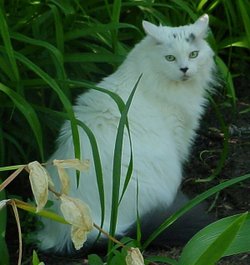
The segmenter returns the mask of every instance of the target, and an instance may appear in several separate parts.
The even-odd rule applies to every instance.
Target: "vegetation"
[[[225,85],[219,89],[224,101],[232,115],[236,115],[237,94],[234,88],[234,78],[241,74],[242,62],[249,65],[250,31],[250,3],[246,0],[187,0],[130,0],[126,1],[116,0],[12,0],[8,1],[0,0],[0,7],[0,156],[1,176],[7,177],[7,166],[25,164],[36,159],[44,163],[53,150],[53,144],[61,124],[66,119],[70,120],[75,146],[75,157],[80,158],[79,142],[77,124],[87,131],[83,124],[79,124],[74,115],[72,108],[75,96],[89,88],[96,89],[95,83],[115,70],[125,57],[128,52],[143,36],[141,21],[146,20],[167,25],[179,25],[192,22],[204,13],[210,15],[211,34],[207,37],[216,54],[216,61]],[[225,254],[232,254],[248,251],[246,241],[234,241],[236,235],[243,240],[242,235],[249,233],[250,221],[249,213],[225,218],[197,235],[184,249],[179,261],[156,257],[147,259],[153,261],[163,261],[169,264],[189,264],[213,264]],[[165,222],[143,246],[133,242],[131,246],[138,246],[143,250],[157,234],[168,226],[182,214],[199,202],[226,187],[249,178],[249,174],[218,185],[195,199]],[[124,103],[114,95],[114,99],[121,110],[120,132],[117,136],[116,154],[114,158],[115,169],[119,174],[119,162],[121,151],[122,133],[126,124],[126,114],[130,102]],[[5,208],[0,211],[0,244],[1,264],[8,264],[8,253],[3,235],[7,219]],[[113,256],[108,259],[109,264],[125,264],[124,253],[113,249]],[[24,192],[27,184],[22,184],[23,192],[14,187],[7,191],[7,198],[22,194],[26,200],[31,195]],[[220,114],[221,103],[213,102],[223,130],[227,132],[227,125]],[[212,242],[210,235],[221,224],[225,230]],[[103,264],[99,257],[90,256],[90,264]],[[98,166],[98,152],[95,152],[95,163],[101,184],[101,170]],[[211,239],[201,244],[200,238],[205,234]],[[118,208],[118,198],[114,189],[114,207]],[[94,148],[94,136],[89,133]],[[5,195],[1,190],[0,198],[2,201]],[[116,218],[113,212],[113,223]],[[225,239],[229,245],[224,245]],[[223,156],[220,161],[223,165]],[[218,170],[222,168],[220,163]],[[111,234],[115,233],[111,228]],[[219,244],[221,248],[217,252]],[[38,257],[34,258],[38,262]]]

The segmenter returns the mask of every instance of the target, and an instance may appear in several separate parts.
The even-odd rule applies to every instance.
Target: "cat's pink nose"
[[[183,67],[179,69],[184,73],[186,73],[188,69],[188,67]]]

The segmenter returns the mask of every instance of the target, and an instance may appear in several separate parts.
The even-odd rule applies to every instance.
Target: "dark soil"
[[[250,107],[250,80],[245,79],[245,77],[241,77],[236,82],[238,102],[234,112],[225,103],[223,95],[217,95],[215,100],[217,105],[219,105],[220,114],[225,122],[229,127],[228,136],[219,120],[215,110],[212,106],[209,107],[203,120],[189,161],[185,168],[185,179],[183,183],[183,190],[191,197],[204,191],[213,186],[230,179],[250,173],[250,112],[241,113]],[[209,199],[210,210],[219,218],[249,211],[250,207],[250,180],[245,182],[231,187],[224,190],[217,196]],[[68,259],[65,257],[60,257],[45,255],[39,257],[44,261],[46,265],[55,265],[59,264],[70,265],[83,265],[88,262],[82,258]],[[217,264],[224,265],[250,265],[250,253],[244,254],[224,258]],[[159,249],[149,249],[146,255],[158,255],[177,258],[181,252],[181,248],[173,248],[169,249],[163,248]],[[203,179],[213,175],[210,181],[204,182],[196,182],[197,179]]]

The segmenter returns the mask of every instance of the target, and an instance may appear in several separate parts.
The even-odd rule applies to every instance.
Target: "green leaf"
[[[39,46],[44,48],[49,51],[52,56],[52,59],[54,63],[55,68],[57,72],[58,79],[65,80],[66,78],[66,74],[64,68],[64,59],[62,54],[60,50],[59,50],[48,42],[31,38],[19,33],[12,33],[10,35],[12,39],[17,40],[21,42],[30,44],[35,46]]]
[[[74,1],[66,0],[51,0],[49,1],[55,4],[55,5],[59,7],[66,16],[74,14],[74,9],[71,4]]]
[[[14,53],[11,42],[10,37],[9,31],[7,23],[5,19],[5,16],[3,12],[3,8],[1,6],[0,8],[0,33],[1,33],[4,44],[9,61],[11,65],[14,76],[13,77],[13,81],[18,81],[19,79],[19,73]]]
[[[99,151],[97,143],[94,135],[92,132],[82,121],[78,120],[77,121],[78,125],[84,130],[88,137],[91,145],[93,157],[94,164],[96,175],[97,182],[99,194],[101,209],[101,226],[103,225],[105,214],[105,199],[104,186],[103,177],[102,166]]]
[[[57,47],[63,55],[64,53],[64,31],[63,27],[62,18],[60,13],[55,5],[49,5],[52,11],[54,17],[54,21],[56,34],[56,39]]]
[[[235,90],[232,76],[228,67],[227,66],[220,57],[216,56],[215,60],[223,77],[227,84],[227,90],[229,97],[230,95],[234,108],[236,105],[236,99],[237,101]]]
[[[124,29],[128,28],[136,30],[138,33],[138,28],[135,26],[131,24],[125,23],[118,23],[112,22],[110,23],[105,24],[97,23],[91,23],[84,28],[80,29],[76,28],[77,29],[72,29],[72,31],[66,32],[64,36],[64,40],[67,42],[68,41],[73,40],[87,36],[92,36],[99,35],[106,32],[113,31],[120,29]]]
[[[35,250],[33,250],[32,261],[32,265],[39,265],[40,262],[37,254]]]
[[[244,223],[240,230],[237,234],[234,241],[233,242],[226,251],[224,256],[228,256],[243,253],[250,252],[250,214],[249,212]],[[237,216],[228,217],[228,222],[230,222],[230,218],[232,218],[232,222],[234,218],[238,218],[236,217],[240,215],[235,215]]]
[[[43,160],[44,157],[43,146],[43,142],[42,131],[40,123],[36,114],[36,113],[32,107],[24,98],[14,91],[8,87],[1,83],[0,84],[0,91],[1,91],[7,95],[12,101],[17,108],[25,117],[30,126],[31,127],[34,134],[39,147],[40,153]]]
[[[242,18],[245,29],[248,42],[248,47],[250,47],[250,17],[250,6],[249,1],[239,0],[238,2],[241,15],[240,17]]]
[[[9,255],[7,245],[5,240],[5,236],[7,219],[7,212],[6,207],[5,207],[0,210],[0,258],[0,265],[8,265],[9,263]],[[0,193],[0,201],[5,199],[5,193],[6,192],[2,191]],[[1,185],[1,180],[0,183]]]
[[[88,255],[88,264],[91,265],[102,265],[104,264],[100,257],[95,254],[90,254],[92,255]]]
[[[121,5],[122,1],[120,0],[114,0],[112,14],[112,22],[117,23],[119,23],[121,11]],[[112,36],[112,44],[115,55],[117,53],[118,45],[118,30],[114,30],[111,32]]]
[[[145,260],[145,261],[156,262],[167,264],[172,265],[178,265],[178,262],[175,260],[167,257],[159,256],[149,256],[151,257],[147,257]]]
[[[68,224],[68,222],[61,216],[56,213],[55,213],[51,211],[46,210],[42,210],[38,212],[36,211],[36,207],[32,205],[19,200],[15,199],[15,203],[17,207],[33,214],[47,218],[63,224]]]
[[[52,45],[48,42],[31,38],[20,33],[11,33],[10,35],[12,39],[14,39],[24,43],[27,43],[33,45],[42,47],[48,50],[54,57],[57,60],[58,64],[62,66],[63,64],[63,57],[61,53],[56,47]],[[16,55],[15,56],[16,58]]]
[[[0,135],[2,133],[3,138],[5,142],[6,143],[10,144],[14,147],[15,147],[18,152],[16,154],[21,157],[23,161],[27,161],[29,160],[27,156],[26,150],[21,146],[20,141],[14,137],[10,134],[5,133],[0,131]],[[0,148],[2,147],[3,151],[5,149],[4,144],[0,144]],[[1,168],[0,166],[0,170],[1,172]],[[4,153],[0,154],[3,155],[3,154]]]
[[[125,253],[122,252],[124,251],[120,251],[114,250],[113,252],[114,256],[112,256],[112,257],[108,262],[107,264],[110,265],[126,265],[125,258]]]
[[[35,73],[43,79],[57,94],[67,112],[71,125],[72,134],[73,140],[74,145],[75,157],[80,159],[81,156],[80,143],[79,135],[76,120],[72,106],[70,102],[55,80],[45,72],[37,65],[35,64],[26,57],[21,54],[16,52],[15,57],[21,62],[29,69]]]
[[[1,257],[0,261],[0,265],[8,265],[9,263],[9,255],[7,245],[5,239],[5,237],[2,237],[0,234],[0,253]],[[0,214],[0,218],[2,218],[2,214]],[[2,233],[1,229],[0,230]]]
[[[98,63],[102,62],[106,62],[110,63],[114,62],[117,63],[121,63],[124,58],[121,56],[109,53],[104,54],[96,53],[98,54],[90,53],[72,53],[70,54],[66,54],[65,57],[65,62],[98,62]]]
[[[23,165],[13,165],[15,166],[10,166],[0,167],[0,172],[5,171],[15,170],[19,168],[25,166]]]
[[[114,237],[116,228],[118,212],[119,198],[119,193],[120,185],[121,173],[122,157],[123,143],[124,131],[128,123],[127,118],[128,112],[134,95],[137,87],[140,81],[142,74],[138,79],[130,94],[123,111],[122,111],[120,120],[118,126],[115,144],[115,146],[113,158],[113,163],[112,180],[113,178],[112,187],[112,201],[111,212],[110,229],[109,234]],[[113,243],[109,240],[109,251],[112,247]]]
[[[5,60],[7,59],[3,56],[0,56],[0,68],[3,72],[8,78],[9,80],[13,80],[13,73],[11,65],[10,65],[8,60]],[[2,50],[4,50],[5,53],[7,53],[3,46],[0,46]]]
[[[250,243],[249,245],[250,237],[248,233],[248,239],[243,241],[243,233],[247,232],[244,226],[245,222],[250,216],[248,213],[245,213],[240,215],[224,218],[210,225],[203,229],[194,236],[188,243],[184,248],[179,261],[178,265],[213,265],[222,257],[229,254],[236,254],[250,250]],[[239,243],[239,240],[235,241],[237,237],[241,239],[241,243],[237,247],[238,251],[233,252],[234,246]],[[248,222],[248,232],[250,228]]]

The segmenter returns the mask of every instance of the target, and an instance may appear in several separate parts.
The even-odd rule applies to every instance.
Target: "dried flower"
[[[70,182],[69,177],[65,169],[60,167],[57,167],[58,174],[60,179],[61,185],[61,193],[62,193],[67,195],[69,191],[70,186]]]
[[[126,264],[129,265],[144,265],[144,259],[139,249],[137,248],[133,248],[133,247],[129,249],[126,257]]]
[[[82,161],[78,159],[70,159],[68,160],[53,160],[53,165],[57,167],[58,174],[61,182],[61,193],[68,194],[70,186],[70,182],[69,177],[65,169],[68,168],[73,168],[77,170],[81,171],[85,170],[89,168],[89,161],[85,160],[86,161]]]
[[[53,160],[53,165],[54,165],[61,168],[73,168],[77,170],[82,171],[89,169],[89,160],[70,159],[69,159],[65,160]]]
[[[89,208],[87,204],[82,201],[78,199],[72,198],[64,194],[63,193],[60,197],[62,203],[61,204],[61,210],[64,217],[66,221],[72,225],[71,230],[71,237],[75,247],[77,250],[81,248],[84,243],[87,239],[87,233],[91,231],[93,228],[93,223]]]
[[[86,230],[75,226],[72,226],[71,229],[71,238],[75,248],[77,250],[81,249],[81,248],[86,241],[87,239],[87,234]]]
[[[28,168],[30,173],[29,176],[31,187],[37,206],[36,212],[37,211],[38,212],[43,209],[43,208],[47,202],[48,198],[48,194],[49,176],[46,170],[39,162],[35,161],[28,164]]]

